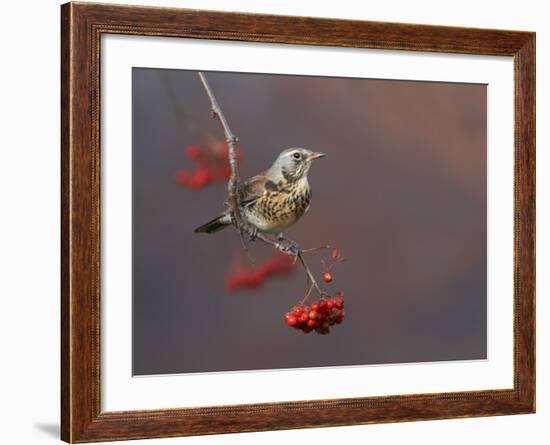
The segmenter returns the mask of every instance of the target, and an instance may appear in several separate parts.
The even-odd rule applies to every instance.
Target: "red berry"
[[[288,313],[286,318],[285,316],[286,321],[289,326],[294,326],[296,325],[298,321],[296,317],[294,315],[290,315]]]
[[[306,323],[309,319],[308,313],[304,312],[299,316],[299,321],[303,323]]]
[[[205,182],[209,182],[211,179],[211,174],[208,168],[203,166],[200,166],[196,171],[194,175],[196,179]]]
[[[327,283],[331,283],[333,280],[333,279],[332,275],[328,272],[324,272],[322,276],[323,280]]]
[[[202,181],[198,180],[194,177],[191,177],[191,178],[188,185],[193,189],[200,189],[204,184]]]
[[[185,149],[185,156],[190,159],[194,160],[198,159],[201,154],[201,149],[196,145],[188,145]]]
[[[333,250],[331,255],[333,259],[337,259],[339,257],[339,253],[337,249],[335,249]]]

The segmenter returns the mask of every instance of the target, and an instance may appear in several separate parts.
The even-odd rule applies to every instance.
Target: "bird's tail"
[[[209,234],[217,232],[225,228],[231,224],[231,217],[227,214],[222,214],[222,215],[200,226],[193,231],[196,233],[207,233]]]

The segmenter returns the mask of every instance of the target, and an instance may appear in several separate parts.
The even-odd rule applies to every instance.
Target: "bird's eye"
[[[294,159],[298,160],[301,159],[301,154],[299,152],[295,152],[293,155]]]

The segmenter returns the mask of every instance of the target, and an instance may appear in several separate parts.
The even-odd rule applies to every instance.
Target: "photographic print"
[[[135,376],[231,371],[413,363],[487,359],[487,89],[485,84],[455,83],[132,68],[133,211],[133,372]]]
[[[61,435],[66,442],[88,442],[535,413],[535,34],[531,32],[117,5],[68,3],[61,7]]]

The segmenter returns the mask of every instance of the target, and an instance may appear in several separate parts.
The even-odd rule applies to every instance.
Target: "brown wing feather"
[[[242,184],[240,190],[240,200],[242,204],[248,204],[256,200],[262,196],[268,190],[272,190],[277,187],[272,181],[267,178],[265,172],[251,178],[243,183]]]

